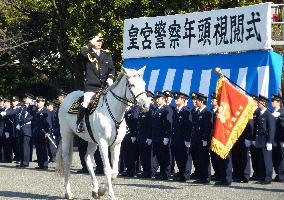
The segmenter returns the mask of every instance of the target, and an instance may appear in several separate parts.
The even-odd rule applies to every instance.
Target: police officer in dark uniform
[[[195,183],[200,183],[205,184],[210,182],[211,178],[210,162],[209,153],[209,149],[211,136],[212,122],[212,114],[210,110],[206,108],[207,101],[207,97],[204,94],[200,93],[196,93],[197,99],[196,103],[198,108],[196,115],[197,116],[193,116],[193,125],[191,137],[191,141],[192,151],[197,157],[197,166],[196,166],[198,174],[197,180],[193,182]]]
[[[272,154],[273,152],[273,164],[276,175],[276,176],[273,181],[280,182],[284,182],[284,110],[280,108],[281,103],[282,99],[279,95],[272,95],[272,105],[275,111],[271,114],[275,117],[276,121],[276,126],[275,139],[276,145],[273,149]]]
[[[137,141],[137,129],[138,115],[139,113],[136,107],[134,105],[129,107],[129,108],[125,113],[125,119],[128,130],[128,132],[125,136],[125,151],[127,152],[127,156],[125,158],[126,173],[125,175],[129,177],[134,177],[137,173],[136,168],[136,164],[138,161],[139,155],[138,151],[139,149]]]
[[[4,123],[4,117],[3,119],[2,115],[0,115],[0,162],[2,162],[2,157],[3,143],[3,139]],[[0,114],[4,109],[4,103],[3,98],[4,97],[0,96]]]
[[[170,106],[170,108],[172,109],[172,113],[174,111],[175,107],[175,106],[172,100],[173,100],[174,95],[173,92],[172,92],[168,90],[164,91],[164,93],[166,97],[166,105]],[[172,147],[170,147],[171,149],[171,174],[174,175],[175,171],[175,161],[174,152]]]
[[[20,160],[20,156],[19,137],[19,131],[17,128],[17,126],[19,122],[20,107],[19,106],[19,97],[15,96],[13,96],[11,102],[12,100],[12,109],[10,109],[6,110],[6,117],[7,115],[6,124],[7,122],[6,127],[7,132],[9,135],[9,143],[11,142],[11,151],[12,153],[13,151],[14,155],[13,161],[14,160],[17,162],[21,161]]]
[[[90,43],[81,50],[81,54],[83,57],[83,61],[85,69],[85,78],[84,82],[85,86],[84,100],[81,107],[80,106],[79,112],[77,118],[77,132],[80,133],[84,131],[84,127],[82,121],[86,112],[87,108],[92,97],[98,90],[98,89],[103,88],[107,85],[112,85],[113,81],[115,70],[112,59],[111,53],[105,50],[101,49],[102,45],[102,41],[101,34],[96,34],[90,41]]]
[[[4,122],[3,139],[3,143],[4,149],[3,147],[4,153],[4,161],[8,163],[11,163],[12,161],[12,143],[13,125],[14,119],[12,115],[7,115],[7,112],[11,112],[12,108],[11,107],[11,102],[10,98],[6,97],[5,99],[4,97],[4,109],[1,113],[2,117],[4,117]]]
[[[21,108],[20,106],[19,118],[19,122],[16,128],[19,130],[20,142],[20,153],[21,161],[20,165],[15,166],[17,167],[24,168],[29,166],[29,163],[31,158],[32,138],[32,133],[31,122],[33,118],[33,115],[36,109],[34,105],[32,105],[32,101],[35,97],[30,93],[25,93],[23,100],[24,104]]]
[[[258,100],[258,106],[259,110],[255,113],[253,118],[254,120],[254,135],[256,143],[255,142],[259,171],[260,169],[260,176],[261,180],[256,183],[265,184],[270,184],[272,180],[273,165],[272,160],[272,148],[274,143],[275,129],[276,123],[275,119],[272,114],[267,108],[268,103],[269,99],[261,95],[259,95]]]
[[[57,113],[54,109],[55,104],[53,100],[46,102],[46,107],[50,113],[49,112],[50,116],[52,125],[49,139],[48,140],[47,146],[48,150],[49,162],[55,162],[56,158],[57,147],[56,144],[56,129],[58,125],[57,125],[59,122]]]
[[[166,105],[166,98],[163,92],[158,91],[156,94],[156,99],[157,107],[154,111],[152,121],[152,133],[153,149],[154,153],[157,157],[158,162],[160,166],[160,177],[155,178],[159,178],[163,180],[168,180],[171,174],[171,170],[170,149],[171,127],[172,125],[172,110],[170,106]]]
[[[41,96],[40,96],[36,98],[36,106],[37,108],[34,114],[34,116],[32,120],[32,133],[35,140],[36,151],[38,167],[35,168],[38,169],[48,169],[48,150],[47,146],[48,140],[48,133],[50,136],[51,132],[52,124],[51,120],[50,113],[44,105],[45,103],[45,98]]]
[[[173,112],[172,134],[171,141],[171,145],[177,165],[179,172],[174,176],[174,180],[184,182],[190,179],[190,175],[192,162],[191,157],[189,153],[190,144],[190,140],[192,125],[192,119],[190,109],[186,105],[186,100],[190,97],[183,93],[179,92],[175,92],[174,97],[176,104],[176,106]]]
[[[212,166],[214,170],[214,175],[212,176],[212,180],[220,181],[220,166],[219,162],[220,158],[214,151],[210,150],[210,154]],[[212,113],[213,120],[212,133],[214,132],[214,128],[216,116],[218,110],[218,106],[217,97],[215,92],[214,92],[210,95],[211,99],[211,106],[212,106],[210,110]]]
[[[154,104],[153,100],[154,96],[153,92],[147,91],[147,95],[148,99],[150,102],[150,107],[149,111],[145,112],[140,112],[138,116],[137,129],[137,137],[139,148],[139,156],[141,161],[142,169],[143,167],[143,172],[140,177],[141,178],[151,178],[153,174],[154,175],[155,171],[152,168],[152,117],[154,108]]]
[[[192,151],[193,148],[194,150],[194,146],[191,146],[191,151],[192,161],[194,168],[194,172],[191,174],[190,179],[197,179],[199,177],[198,172],[197,161],[198,163],[198,157],[196,153],[198,151]],[[196,104],[197,98],[197,92],[193,92],[190,94],[193,107],[192,108],[190,111],[191,111],[192,121],[196,121],[196,118],[198,110],[199,109]]]

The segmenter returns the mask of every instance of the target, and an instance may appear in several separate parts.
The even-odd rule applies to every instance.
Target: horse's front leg
[[[99,199],[101,195],[102,197],[104,194],[100,193],[99,195],[99,184],[94,172],[93,166],[94,160],[94,154],[97,148],[97,144],[92,143],[88,143],[87,151],[85,157],[85,159],[87,167],[92,179],[93,190],[92,191],[92,197],[96,199]]]
[[[112,165],[112,180],[116,179],[118,175],[119,171],[118,173],[118,165],[120,153],[121,143],[117,144],[114,144],[110,149],[111,153]]]
[[[112,170],[110,164],[108,154],[108,144],[105,140],[101,139],[99,145],[101,157],[104,165],[104,172],[107,179],[108,187],[109,196],[110,196],[112,200],[116,199],[114,195],[113,189],[111,181]]]
[[[63,135],[62,142],[62,157],[64,165],[64,182],[65,194],[65,198],[69,199],[73,199],[74,198],[72,193],[71,190],[69,179],[70,173],[70,167],[72,158],[73,150],[73,135],[71,134],[66,134],[65,137]]]

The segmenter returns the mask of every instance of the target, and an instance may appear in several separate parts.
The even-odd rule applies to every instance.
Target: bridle
[[[134,85],[129,83],[129,80],[132,76],[126,79],[127,82],[126,83],[125,89],[124,96],[122,97],[116,94],[112,91],[113,88],[109,90],[108,90],[114,97],[116,99],[126,105],[130,105],[128,104],[130,103],[134,105],[137,105],[138,103],[137,98],[141,95],[146,94],[146,91],[140,93],[136,95],[134,93],[131,88],[135,86]],[[111,117],[115,124],[116,128],[117,130],[124,119],[124,116],[121,121],[117,121],[114,116],[110,109],[107,98],[107,95],[104,95],[107,108],[108,111]],[[131,100],[127,99],[127,89],[128,89],[130,93],[133,100]]]

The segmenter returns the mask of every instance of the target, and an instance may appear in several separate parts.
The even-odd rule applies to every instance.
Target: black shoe
[[[40,170],[47,170],[49,168],[46,166],[37,166],[39,167],[35,167],[35,169]]]
[[[200,184],[206,184],[210,183],[210,180],[206,179],[200,179],[193,181],[193,183]]]
[[[76,171],[76,173],[81,174],[88,174],[90,172],[86,169],[80,169]]]
[[[271,184],[271,181],[264,181],[260,183],[263,185]]]
[[[250,181],[246,179],[243,179],[239,182],[244,183],[248,183]]]
[[[21,165],[16,165],[17,168],[24,168],[28,167],[28,165],[20,164]]]
[[[190,179],[198,179],[198,178],[197,174],[194,173],[190,175]]]

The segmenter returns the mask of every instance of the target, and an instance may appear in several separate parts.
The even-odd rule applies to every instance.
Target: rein
[[[131,89],[131,85],[129,83],[128,77],[127,80],[126,87],[125,88],[124,97],[119,96],[116,94],[111,90],[108,91],[113,95],[113,96],[115,99],[126,105],[128,105],[130,103],[137,105],[137,98],[141,95],[147,92],[144,92],[146,91],[139,93],[139,94],[135,96],[135,95]],[[112,113],[107,99],[107,95],[104,95],[107,109],[111,117],[115,124],[116,130],[116,136],[118,135],[117,130],[124,119],[124,116],[123,116],[121,121],[117,121]],[[128,88],[133,99],[133,100],[134,101],[128,100],[126,96],[127,88]],[[112,146],[116,139],[115,137],[115,139],[111,145],[109,146]]]

